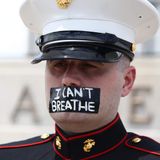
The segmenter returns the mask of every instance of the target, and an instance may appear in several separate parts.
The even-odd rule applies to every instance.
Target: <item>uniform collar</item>
[[[109,152],[115,149],[124,142],[125,138],[126,140],[127,133],[120,119],[119,115],[117,115],[115,119],[113,121],[102,128],[89,132],[72,136],[66,136],[64,132],[57,126],[56,127],[56,136],[54,142],[54,148],[56,152],[56,154],[65,160],[76,160],[77,158],[83,160],[91,159],[100,156]]]

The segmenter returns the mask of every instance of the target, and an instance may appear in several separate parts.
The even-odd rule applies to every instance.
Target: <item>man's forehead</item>
[[[58,63],[64,63],[77,64],[91,64],[100,65],[104,65],[107,63],[94,61],[87,60],[89,61],[85,60],[86,61],[82,60],[68,59],[64,59],[60,60],[49,60],[46,62],[51,64],[52,62],[53,64]]]

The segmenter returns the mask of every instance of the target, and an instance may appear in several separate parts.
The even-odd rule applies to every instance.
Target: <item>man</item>
[[[56,121],[56,133],[49,136],[45,135],[27,140],[22,142],[17,142],[0,146],[0,159],[5,160],[87,160],[93,159],[96,160],[160,160],[160,144],[149,138],[132,133],[127,133],[121,121],[117,110],[120,102],[120,98],[128,95],[132,88],[136,74],[136,69],[129,63],[133,60],[135,49],[135,44],[143,41],[153,36],[159,26],[159,19],[158,14],[154,7],[146,0],[84,0],[26,0],[20,11],[22,19],[28,28],[35,33],[40,35],[36,43],[43,54],[33,60],[33,63],[37,63],[46,59],[46,71],[45,75],[46,85],[46,96],[48,109],[51,116]]]

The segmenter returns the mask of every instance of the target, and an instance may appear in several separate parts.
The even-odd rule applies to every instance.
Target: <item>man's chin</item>
[[[94,113],[92,116],[86,113],[80,113],[66,112],[62,112],[60,113],[50,113],[50,114],[52,118],[55,122],[55,123],[60,124],[66,125],[71,124],[81,125],[83,123],[88,123],[93,122],[93,118],[95,115]]]
[[[71,121],[69,120],[73,121],[79,121],[80,119],[80,121],[87,118],[89,115],[86,113],[82,113],[68,112],[60,112],[56,113],[50,113],[51,117],[56,121],[57,120]]]

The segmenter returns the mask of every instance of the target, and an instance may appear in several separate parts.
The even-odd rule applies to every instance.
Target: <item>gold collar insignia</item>
[[[95,141],[92,139],[87,139],[84,143],[84,147],[83,148],[85,152],[90,152],[93,147],[94,145],[95,147]]]

